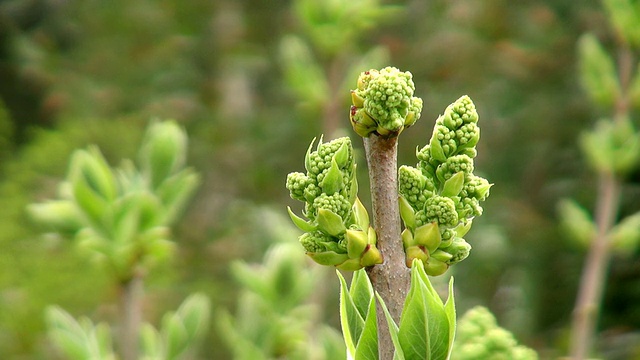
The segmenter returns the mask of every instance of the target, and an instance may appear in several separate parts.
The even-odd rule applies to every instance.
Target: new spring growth
[[[468,257],[471,246],[462,238],[470,229],[473,218],[482,214],[481,202],[487,198],[491,184],[485,179],[473,174],[474,166],[473,159],[476,155],[476,145],[479,139],[478,116],[474,104],[468,96],[463,96],[445,109],[445,113],[437,119],[430,143],[417,152],[418,163],[416,167],[404,166],[399,167],[399,196],[401,216],[406,227],[402,234],[407,266],[415,259],[422,260],[427,274],[434,276],[441,275],[452,265]]]
[[[422,99],[413,96],[415,88],[411,72],[403,72],[394,67],[387,67],[380,70],[373,69],[360,74],[357,84],[357,89],[351,91],[352,103],[350,114],[350,121],[356,133],[363,137],[369,137],[372,133],[384,137],[394,137],[398,135],[406,128],[414,124],[419,117],[422,109]]]
[[[306,203],[303,213],[307,220],[296,216],[289,207],[289,214],[295,225],[305,232],[299,239],[307,254],[316,262],[322,265],[332,265],[344,270],[354,270],[382,263],[382,257],[376,246],[376,233],[370,225],[367,211],[357,197],[356,165],[353,158],[353,151],[350,138],[342,137],[323,144],[321,138],[314,152],[312,150],[315,140],[311,143],[305,158],[306,174],[298,172],[290,173],[287,177],[286,186],[292,198]]]
[[[453,358],[461,360],[475,360],[498,359],[523,360],[538,360],[538,355],[532,349],[519,345],[513,335],[508,331],[498,326],[495,318],[488,309],[479,306],[469,310],[459,321],[456,339],[453,346]]]

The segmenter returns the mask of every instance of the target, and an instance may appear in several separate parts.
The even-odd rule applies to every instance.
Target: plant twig
[[[584,267],[580,283],[580,288],[573,315],[571,346],[571,359],[576,360],[583,360],[588,356],[600,308],[600,305],[610,257],[610,246],[607,234],[612,226],[618,209],[620,185],[613,174],[601,174],[599,181],[599,188],[596,215],[597,234],[592,241]]]
[[[591,243],[588,255],[584,265],[577,299],[573,314],[571,337],[571,360],[582,360],[587,358],[596,329],[610,258],[610,247],[608,234],[614,223],[619,206],[621,184],[615,173],[600,172],[598,186],[598,197],[596,205],[595,216],[597,231]],[[619,60],[618,64],[621,93],[616,100],[614,112],[614,121],[621,121],[629,112],[629,103],[626,94],[633,71],[633,56],[629,48],[623,42],[619,49]]]
[[[410,272],[405,263],[405,258],[401,238],[400,218],[398,204],[397,163],[397,137],[386,139],[374,135],[364,138],[364,143],[370,180],[373,214],[373,222],[378,241],[377,246],[384,259],[384,263],[368,269],[368,274],[374,288],[384,300],[393,319],[398,323],[410,285]],[[390,337],[382,308],[378,305],[377,314],[380,360],[393,360],[394,347]]]
[[[121,283],[120,306],[121,319],[120,338],[121,354],[123,360],[138,360],[138,344],[139,330],[142,316],[141,311],[141,300],[143,292],[143,277],[137,273],[130,279]]]

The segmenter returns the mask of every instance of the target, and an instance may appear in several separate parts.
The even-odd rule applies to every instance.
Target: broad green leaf
[[[162,359],[164,358],[162,341],[159,334],[155,328],[149,324],[145,323],[142,327],[140,331],[140,335],[142,347],[142,354],[145,359]]]
[[[67,312],[56,306],[52,306],[47,309],[46,316],[49,336],[58,348],[62,350],[69,359],[84,359],[88,356],[87,341],[82,327]]]
[[[166,354],[167,358],[174,359],[183,352],[189,343],[189,336],[180,318],[175,314],[167,314],[163,320],[162,333],[163,333],[166,347]]]
[[[412,274],[411,287],[407,297],[401,318],[398,337],[406,359],[411,360],[425,359],[430,360],[447,360],[449,349],[449,322],[442,301],[431,285],[420,261],[414,261],[412,265]]]
[[[318,224],[318,228],[327,234],[333,236],[337,236],[345,232],[346,228],[341,217],[329,210],[322,208],[318,210],[317,220]]]
[[[208,297],[203,294],[197,293],[191,295],[182,303],[177,311],[182,320],[187,331],[192,338],[199,336],[205,331],[209,320],[210,304]]]
[[[356,346],[356,355],[354,360],[378,360],[378,332],[377,328],[376,303],[372,293],[371,295],[365,321],[364,328]],[[360,270],[364,277],[366,277],[364,270]]]
[[[357,340],[360,336],[364,327],[365,321],[359,313],[350,295],[344,278],[339,271],[336,271],[341,284],[340,297],[340,318],[343,335],[348,352],[353,359],[355,357]]]
[[[406,360],[431,360],[429,353],[430,346],[429,343],[429,330],[427,322],[425,293],[427,292],[423,284],[419,284],[416,276],[412,276],[411,288],[406,300],[401,317],[398,334],[398,340],[404,354]]]
[[[376,291],[376,296],[382,308],[386,318],[391,338],[395,348],[394,360],[405,360],[405,356],[399,341],[398,334],[399,329],[397,325],[391,316],[385,303],[381,296]]]
[[[349,294],[353,300],[354,304],[360,315],[364,318],[366,318],[369,307],[373,297],[373,289],[365,270],[361,268],[361,270],[354,272],[353,275],[350,287]]]

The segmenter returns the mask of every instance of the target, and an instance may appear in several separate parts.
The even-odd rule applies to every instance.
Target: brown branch
[[[120,327],[120,350],[123,360],[138,360],[138,346],[139,332],[142,316],[140,303],[143,291],[143,278],[139,275],[134,275],[131,279],[121,283],[120,306],[120,314],[121,318]]]
[[[597,231],[591,242],[588,255],[583,268],[578,295],[573,313],[571,337],[571,360],[583,360],[588,357],[596,330],[610,259],[610,245],[608,235],[609,231],[613,227],[619,206],[621,183],[614,174],[601,171],[599,175],[598,194],[595,215]],[[621,93],[616,100],[614,111],[614,121],[622,121],[629,113],[629,104],[627,90],[632,76],[634,60],[633,55],[627,45],[622,42],[619,47],[618,66]]]
[[[400,220],[398,202],[397,163],[397,138],[385,139],[374,135],[364,139],[364,143],[369,173],[373,212],[373,222],[378,241],[377,246],[382,254],[384,263],[368,269],[368,274],[374,288],[384,300],[393,319],[399,323],[401,313],[410,285],[410,272],[405,263],[405,258],[401,238]],[[393,360],[394,347],[389,334],[384,314],[380,306],[377,306],[377,316],[380,360]]]
[[[577,302],[574,308],[571,341],[571,359],[576,360],[582,360],[587,358],[596,327],[610,257],[608,233],[613,225],[618,208],[620,187],[613,174],[601,174],[599,181],[599,188],[596,212],[596,219],[597,233],[592,241],[582,274]]]

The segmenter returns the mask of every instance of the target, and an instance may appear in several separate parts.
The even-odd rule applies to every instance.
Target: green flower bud
[[[441,225],[454,226],[458,224],[458,216],[455,204],[453,200],[449,198],[440,196],[435,196],[428,199],[425,203],[425,212],[428,222],[436,222]]]
[[[401,166],[398,171],[399,181],[399,194],[404,197],[414,209],[420,209],[428,197],[432,196],[434,188],[433,181],[424,176],[420,170],[409,166]]]
[[[305,201],[305,192],[306,188],[310,185],[311,181],[305,174],[299,172],[289,173],[286,180],[286,187],[290,192],[291,198],[297,200],[301,201]]]
[[[315,138],[305,154],[305,166],[307,174],[295,172],[288,175],[286,184],[292,198],[305,202],[303,213],[308,220],[298,217],[288,208],[289,215],[296,226],[306,232],[299,239],[308,256],[321,265],[330,265],[343,269],[354,270],[367,266],[371,266],[382,261],[381,255],[375,246],[376,235],[370,224],[367,211],[357,197],[357,184],[353,151],[350,140],[345,137],[325,143],[320,139],[314,151]]]
[[[299,239],[300,244],[303,246],[307,253],[319,253],[328,250],[324,243],[333,241],[331,237],[327,235],[320,231],[315,231],[302,234]]]
[[[399,168],[399,187],[401,216],[407,228],[403,234],[403,242],[405,251],[416,245],[419,249],[412,249],[412,258],[418,258],[418,250],[425,252],[429,256],[425,266],[431,275],[445,272],[448,266],[465,258],[469,253],[470,247],[461,237],[468,232],[471,225],[471,219],[482,214],[480,202],[487,198],[492,185],[487,180],[473,174],[474,167],[473,159],[477,154],[475,147],[479,139],[478,115],[475,106],[469,97],[463,96],[446,108],[444,114],[438,117],[429,144],[415,151],[418,162],[417,167],[403,166]],[[437,235],[431,231],[427,237],[426,230],[430,224],[437,224]]]
[[[351,209],[351,205],[347,199],[339,193],[335,193],[330,195],[324,194],[326,193],[322,193],[314,199],[313,203],[313,207],[318,213],[321,208],[327,210],[333,213],[341,218],[341,220],[348,219]]]
[[[357,83],[357,89],[352,91],[352,106],[350,119],[355,132],[364,137],[368,137],[372,133],[386,137],[394,137],[403,131],[405,127],[412,126],[420,116],[423,104],[422,100],[413,96],[415,88],[410,72],[402,72],[393,67],[387,67],[378,71],[374,69],[361,73]]]
[[[478,143],[480,136],[480,130],[476,123],[472,122],[464,124],[459,128],[455,130],[456,136],[456,142],[458,145],[458,149],[470,148],[474,147]]]
[[[448,262],[449,265],[452,265],[461,261],[468,257],[469,253],[470,253],[471,247],[464,239],[460,238],[455,238],[453,242],[450,246],[440,249],[448,253],[452,256],[451,257]]]
[[[473,163],[473,159],[466,155],[456,155],[448,158],[442,164],[437,167],[436,171],[436,175],[441,182],[444,182],[450,178],[458,172],[463,172],[466,176],[472,173],[474,169]]]

